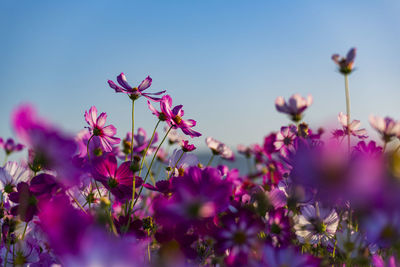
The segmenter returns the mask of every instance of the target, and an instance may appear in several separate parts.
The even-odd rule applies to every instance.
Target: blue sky
[[[367,1],[225,1],[221,0],[185,1],[17,1],[6,0],[0,2],[0,77],[1,81],[0,116],[0,137],[6,138],[12,135],[9,121],[10,113],[19,103],[30,102],[36,106],[40,114],[72,134],[87,126],[82,115],[93,105],[108,114],[108,123],[116,125],[120,138],[130,129],[130,101],[125,95],[117,94],[105,83],[123,71],[132,85],[151,75],[154,84],[148,91],[167,90],[175,104],[184,104],[185,117],[197,120],[199,125],[194,128],[204,134],[202,138],[192,140],[197,146],[204,146],[205,137],[212,136],[233,146],[239,143],[248,144],[260,142],[267,133],[288,123],[288,119],[274,110],[274,99],[281,94],[286,98],[295,93],[314,95],[314,103],[306,113],[306,121],[314,125],[336,123],[336,115],[345,109],[343,80],[330,58],[333,53],[345,54],[350,47],[357,46],[356,71],[350,76],[350,89],[353,118],[360,119],[366,128],[369,114],[388,115],[400,120],[400,15],[400,2],[396,0]],[[139,99],[136,106],[136,124],[151,132],[157,120],[147,109],[146,101]]]

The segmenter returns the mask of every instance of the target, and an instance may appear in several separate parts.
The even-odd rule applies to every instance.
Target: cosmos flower
[[[353,66],[356,54],[356,48],[351,48],[347,54],[347,56],[346,57],[342,57],[338,54],[335,54],[331,57],[334,62],[338,65],[339,69],[340,72],[345,75],[350,74],[353,70]]]
[[[155,93],[146,93],[142,92],[144,91],[151,86],[152,80],[149,75],[145,80],[143,80],[137,87],[133,87],[129,85],[127,81],[124,73],[121,73],[121,74],[117,76],[117,82],[118,82],[120,86],[116,85],[113,81],[109,80],[108,81],[109,86],[117,92],[121,92],[125,93],[129,95],[131,99],[135,100],[139,98],[140,96],[144,96],[146,98],[155,102],[160,102],[162,98],[154,97],[154,95],[160,95],[166,92],[166,90]]]
[[[281,207],[277,209],[269,211],[266,215],[268,233],[269,233],[272,242],[275,246],[282,245],[289,245],[292,235],[291,228],[289,218],[287,215],[287,210]]]
[[[35,109],[29,105],[20,105],[14,112],[12,116],[12,122],[14,130],[19,138],[23,140],[29,147],[31,151],[30,154],[31,159],[29,164],[31,168],[37,171],[45,169],[55,171],[57,180],[68,186],[76,184],[79,178],[79,172],[73,163],[72,158],[76,151],[77,146],[74,140],[57,129],[51,126],[37,115]]]
[[[371,125],[380,135],[383,141],[386,143],[390,141],[395,137],[400,135],[400,122],[396,121],[389,117],[384,117],[386,118],[371,115],[369,118],[369,121]]]
[[[190,152],[196,149],[196,148],[193,144],[189,144],[189,141],[187,140],[182,140],[181,145],[182,150],[185,152]]]
[[[214,155],[220,155],[222,158],[230,160],[234,160],[234,154],[233,152],[228,146],[221,142],[211,137],[207,137],[205,141],[206,141],[207,146],[210,148]]]
[[[172,109],[172,98],[168,95],[164,95],[161,100],[160,105],[161,110],[159,113],[151,104],[148,100],[148,106],[151,111],[155,115],[161,120],[167,122],[168,126],[174,129],[180,128],[183,133],[191,137],[198,137],[202,135],[190,128],[196,126],[196,121],[191,119],[187,120],[182,119],[184,112],[181,105],[176,106]]]
[[[16,162],[7,162],[5,166],[1,168],[0,169],[0,190],[3,191],[8,194],[14,191],[18,183],[23,182],[27,182],[28,180],[31,176],[31,172],[25,167],[21,165]]]
[[[134,174],[130,168],[130,162],[123,162],[117,169],[117,160],[114,156],[109,154],[95,160],[93,164],[93,169],[92,173],[95,180],[100,181],[118,200],[123,201],[132,197],[133,176]],[[142,179],[136,175],[135,187],[139,187],[142,183]]]
[[[334,209],[327,209],[319,207],[315,205],[309,205],[301,208],[301,214],[296,216],[294,219],[295,223],[294,229],[295,229],[298,240],[302,243],[318,244],[327,245],[331,242],[336,232],[338,225],[339,221],[339,217]]]
[[[9,155],[15,152],[21,151],[24,147],[24,145],[15,143],[15,142],[12,138],[8,138],[5,143],[1,137],[0,139],[0,148],[3,148],[5,151],[6,155]]]
[[[98,137],[100,139],[101,145],[105,152],[112,152],[112,145],[120,143],[120,139],[115,137],[117,131],[115,127],[112,125],[105,126],[107,115],[103,111],[97,118],[97,108],[93,105],[89,110],[89,112],[85,111],[85,119],[90,127],[88,127],[90,132],[94,137]]]
[[[27,240],[23,241],[19,241],[15,244],[9,247],[8,252],[7,251],[7,247],[4,245],[0,251],[1,259],[5,260],[6,253],[8,255],[7,260],[7,264],[3,262],[1,263],[5,266],[8,266],[9,263],[11,267],[12,266],[34,266],[31,264],[39,262],[40,258],[39,257],[40,250],[33,240]]]
[[[276,138],[274,144],[276,150],[289,150],[294,148],[294,140],[296,139],[297,135],[297,127],[293,125],[292,125],[288,127],[282,127],[280,132],[276,135]]]
[[[339,132],[337,132],[337,135],[342,136],[344,136],[348,134],[352,135],[360,139],[364,139],[368,137],[367,135],[367,131],[364,129],[358,129],[360,126],[360,121],[358,120],[354,120],[349,124],[351,125],[347,126],[347,115],[346,115],[341,112],[340,112],[338,116],[338,119],[341,124],[342,124],[343,130],[339,130]]]
[[[302,113],[312,104],[313,100],[312,96],[308,94],[307,98],[305,98],[298,94],[295,94],[290,97],[288,101],[286,102],[282,96],[279,96],[275,101],[275,106],[277,110],[277,111],[288,114],[291,118],[292,121],[297,122],[301,121],[302,117]]]
[[[197,166],[199,162],[199,161],[196,155],[190,153],[186,153],[182,150],[175,149],[172,154],[169,160],[168,166],[170,167],[172,171],[172,175],[176,176],[181,175],[183,175],[185,170],[191,166]]]

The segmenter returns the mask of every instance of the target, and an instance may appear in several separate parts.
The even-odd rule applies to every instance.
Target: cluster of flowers
[[[112,125],[106,126],[107,113],[99,113],[94,105],[83,116],[89,126],[74,137],[69,136],[39,116],[31,105],[18,106],[12,115],[12,125],[16,135],[24,145],[16,144],[11,138],[0,143],[7,156],[28,147],[28,159],[17,162],[6,162],[0,170],[1,205],[0,210],[1,236],[0,245],[1,265],[6,266],[274,266],[399,266],[400,246],[400,163],[400,153],[392,146],[400,136],[400,123],[390,118],[370,117],[370,122],[382,138],[383,147],[368,138],[366,130],[360,128],[360,121],[350,121],[350,114],[339,113],[340,128],[329,131],[323,129],[313,130],[303,120],[304,111],[312,104],[312,96],[305,98],[295,93],[288,101],[279,96],[275,103],[277,110],[288,115],[292,123],[265,137],[263,143],[249,146],[239,145],[237,149],[249,162],[247,175],[240,175],[239,169],[230,169],[225,165],[211,166],[214,156],[233,161],[235,157],[233,151],[223,143],[210,137],[205,141],[212,153],[208,163],[200,163],[192,151],[196,149],[184,136],[197,137],[202,135],[193,129],[197,121],[183,119],[184,113],[181,105],[172,107],[172,98],[164,92],[144,93],[153,81],[148,77],[136,87],[131,87],[122,72],[117,78],[117,84],[108,80],[110,88],[126,94],[132,101],[132,112],[135,102],[143,96],[148,99],[148,107],[158,120],[151,137],[140,127],[134,135],[134,118],[132,114],[132,130],[122,140],[116,137],[116,128]],[[332,57],[346,79],[353,69],[355,48],[344,59],[337,55]],[[165,132],[160,142],[157,127],[165,121]],[[168,147],[164,150],[162,146],[166,139]],[[169,155],[168,148],[174,147],[174,151]]]

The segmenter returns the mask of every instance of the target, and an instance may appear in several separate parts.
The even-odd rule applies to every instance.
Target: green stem
[[[4,160],[3,166],[5,166],[7,162],[8,158],[8,154],[6,154]]]
[[[23,233],[21,239],[22,240],[24,240],[25,234],[27,229],[28,223],[29,222],[26,222]]]
[[[348,150],[350,151],[350,115],[350,99],[349,90],[348,79],[348,75],[346,74],[344,75],[345,79],[345,88],[346,102],[346,106],[347,122],[347,126],[348,144]]]
[[[67,193],[74,201],[82,211],[86,214],[87,214],[86,210],[82,207],[82,205],[78,202],[76,198],[71,195],[68,191],[66,191]]]
[[[134,106],[135,100],[132,100],[132,136],[130,150],[131,148],[131,162],[133,162],[133,148],[134,132]]]
[[[146,182],[148,176],[157,154],[160,148],[164,142],[166,138],[171,130],[173,126],[171,126],[165,135],[161,142],[157,148],[155,153],[150,164],[150,166],[147,172],[140,189],[138,195],[135,200],[131,207],[132,211],[133,209],[133,208],[137,202],[140,196],[143,189],[144,185]]]
[[[178,159],[175,165],[174,166],[174,167],[171,172],[171,174],[169,178],[169,179],[173,176],[174,172],[178,165],[178,164],[182,158],[183,156],[186,152],[184,151],[182,151],[182,153]]]
[[[88,141],[87,146],[87,151],[88,161],[90,161],[90,155],[89,148],[89,144],[91,140],[94,136],[95,135],[91,135],[91,136]]]
[[[212,155],[209,161],[206,166],[210,166],[210,165],[212,162],[214,158],[215,154],[212,154]]]
[[[153,184],[154,186],[156,182],[152,172],[150,172],[150,178]],[[148,170],[149,166],[146,160],[145,161],[145,165]]]
[[[144,151],[142,159],[141,164],[139,171],[139,175],[140,177],[143,167],[143,163],[144,165],[145,158],[147,154],[148,150],[152,143],[156,132],[156,128],[157,130],[159,123],[162,121],[160,120],[159,120],[156,125],[153,131],[152,136],[150,140],[148,145]],[[158,154],[156,153],[153,155],[155,156]],[[158,153],[158,148],[157,151]],[[133,201],[133,198],[132,199]]]
[[[110,219],[110,225],[113,233],[118,237],[119,235],[117,231],[113,220],[112,213],[112,206],[110,201],[109,217]],[[109,190],[109,199],[111,202],[111,193]]]

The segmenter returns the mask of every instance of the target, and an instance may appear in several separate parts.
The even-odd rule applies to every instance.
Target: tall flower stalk
[[[347,125],[348,147],[349,152],[350,150],[350,119],[351,121],[350,114],[350,98],[348,82],[348,76],[353,70],[353,66],[356,54],[356,48],[351,48],[353,49],[350,49],[346,56],[347,57],[341,57],[340,55],[336,54],[332,55],[332,60],[338,65],[339,71],[340,73],[344,75],[345,81],[345,87],[346,105]]]

